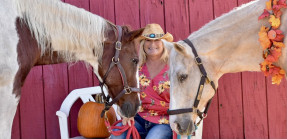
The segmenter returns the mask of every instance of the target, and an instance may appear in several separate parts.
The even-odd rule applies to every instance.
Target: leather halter
[[[133,92],[140,92],[140,89],[135,87],[130,87],[128,84],[125,72],[121,64],[120,63],[119,55],[121,50],[122,44],[121,45],[122,31],[122,27],[120,26],[116,26],[117,28],[118,34],[118,38],[116,44],[115,42],[115,47],[116,51],[111,63],[110,64],[108,69],[103,78],[103,81],[99,84],[101,88],[103,99],[104,99],[105,107],[102,111],[101,116],[102,117],[104,116],[105,112],[109,110],[111,106],[117,102],[124,94],[129,94]],[[103,89],[103,87],[105,84],[106,79],[109,73],[114,66],[117,66],[121,76],[124,88],[115,98],[114,97],[110,103],[109,101],[110,97],[109,95],[105,96]]]
[[[202,112],[198,109],[198,105],[201,99],[202,94],[205,83],[209,83],[211,85],[215,92],[216,94],[216,88],[214,82],[209,79],[208,77],[205,69],[200,58],[199,57],[195,48],[191,41],[187,39],[184,39],[186,40],[182,40],[186,43],[192,48],[192,51],[195,57],[195,61],[198,66],[201,73],[201,77],[199,85],[193,107],[192,108],[178,109],[172,110],[168,110],[168,114],[170,115],[174,115],[186,113],[190,113],[191,112],[198,115],[200,119],[200,120],[196,125],[198,126],[202,120],[203,119],[207,117],[207,113],[213,98],[213,97],[209,100],[206,106],[204,111]]]

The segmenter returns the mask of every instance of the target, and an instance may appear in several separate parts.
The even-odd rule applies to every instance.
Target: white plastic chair
[[[95,102],[94,97],[93,99],[92,95],[101,93],[101,89],[98,85],[97,87],[92,87],[77,89],[73,90],[65,99],[62,104],[59,111],[56,112],[57,117],[58,115],[60,129],[61,139],[71,139],[69,138],[68,125],[68,118],[70,110],[72,106],[76,101],[77,99],[81,98],[82,102],[85,103],[90,101]],[[70,138],[73,139],[85,139],[84,137],[80,136],[78,137]],[[116,105],[112,105],[116,112],[117,111],[117,107]],[[104,90],[105,94],[107,94],[107,91],[105,87]],[[118,120],[119,118],[120,120],[120,116],[116,114]]]

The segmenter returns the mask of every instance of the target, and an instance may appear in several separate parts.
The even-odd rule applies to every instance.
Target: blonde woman
[[[140,67],[139,71],[140,83],[141,93],[140,91],[140,96],[142,103],[141,109],[135,117],[135,126],[140,134],[141,138],[152,139],[167,139],[172,138],[172,131],[169,124],[169,117],[167,113],[169,106],[170,99],[169,90],[170,84],[168,75],[168,71],[169,67],[167,63],[168,62],[169,54],[168,49],[164,45],[163,40],[171,42],[173,41],[173,36],[169,33],[165,34],[160,25],[156,24],[148,24],[145,29],[140,38]],[[112,139],[120,138],[121,139],[126,138],[126,133],[121,134],[123,135],[117,136],[112,136]]]

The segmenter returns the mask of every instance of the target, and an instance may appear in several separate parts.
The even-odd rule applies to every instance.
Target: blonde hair
[[[145,40],[142,40],[140,43],[139,58],[139,64],[140,66],[145,63],[147,58],[146,53],[144,50],[144,46]],[[163,46],[163,50],[160,60],[161,60],[165,63],[167,64],[168,63],[169,55],[168,49],[166,47],[163,42],[162,40]]]

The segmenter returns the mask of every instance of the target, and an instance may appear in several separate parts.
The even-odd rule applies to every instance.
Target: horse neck
[[[102,55],[103,48],[102,44],[105,38],[104,36],[105,30],[107,23],[104,19],[96,15],[94,15],[82,9],[77,8],[73,6],[62,2],[57,0],[16,0],[19,14],[24,20],[27,24],[35,37],[42,50],[42,56],[50,48],[46,46],[51,46],[52,51],[56,51],[64,54],[67,61],[83,60],[95,66],[98,62]]]
[[[202,28],[198,31],[190,35],[189,38],[194,44],[199,55],[202,59],[208,73],[215,79],[219,79],[223,74],[228,73],[232,73],[246,71],[260,71],[260,67],[259,63],[263,62],[262,53],[262,49],[258,41],[258,33],[262,24],[268,24],[267,20],[258,22],[258,17],[262,12],[265,6],[265,1],[261,0],[262,1],[255,1],[236,9],[229,13],[224,15],[217,19],[211,22]]]

